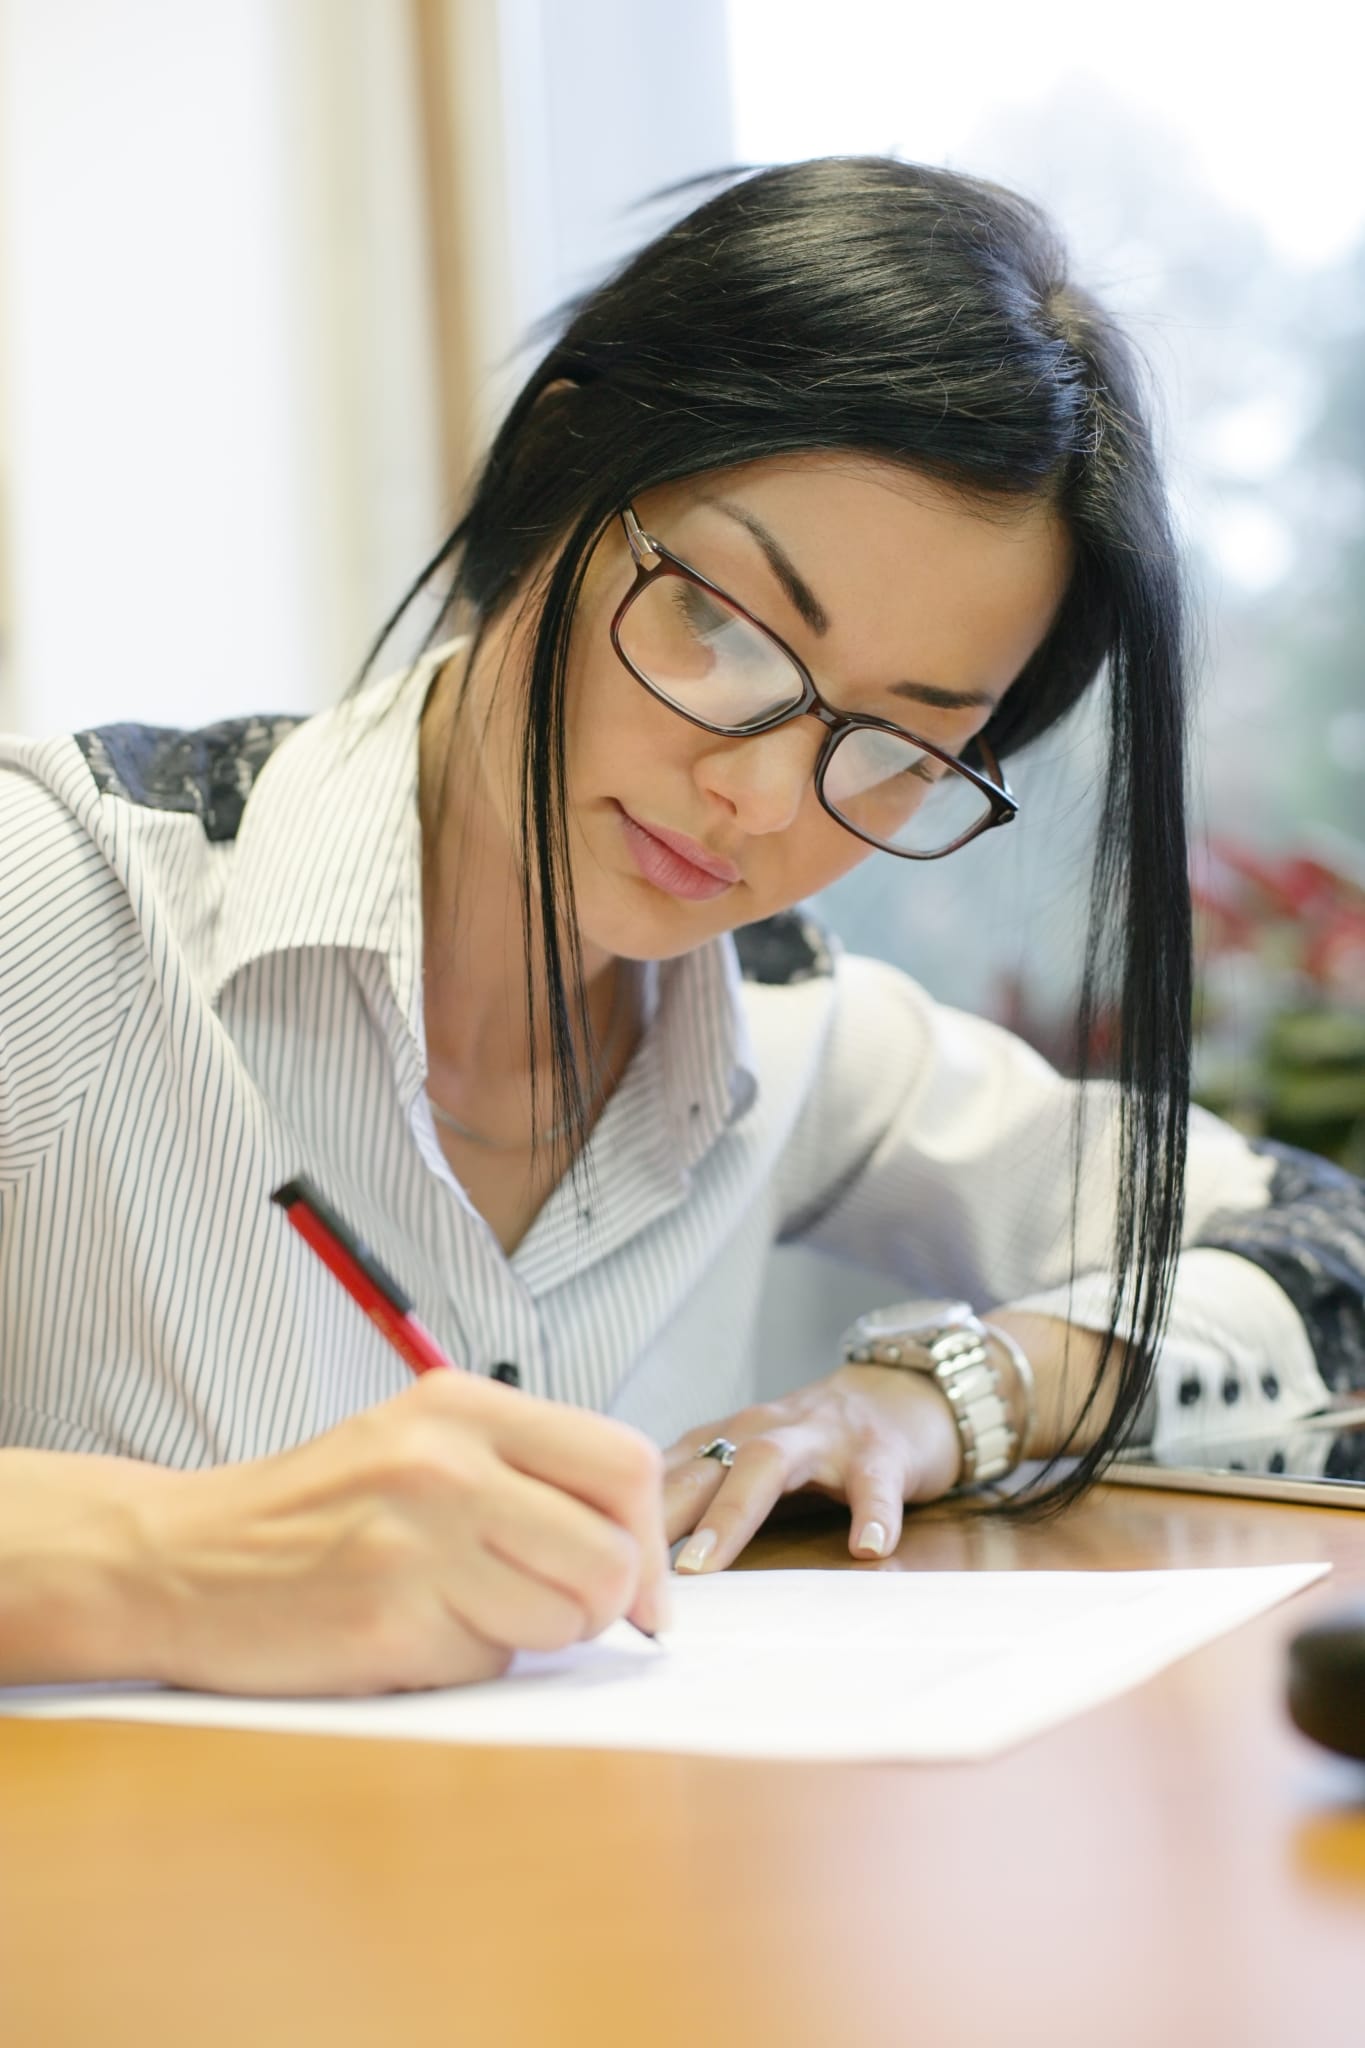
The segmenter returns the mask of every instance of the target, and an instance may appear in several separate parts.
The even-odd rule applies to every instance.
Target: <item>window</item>
[[[736,158],[756,162],[842,152],[896,153],[994,178],[1041,201],[1064,229],[1078,276],[1122,315],[1148,361],[1163,401],[1169,474],[1191,553],[1203,658],[1195,760],[1203,1020],[1198,1083],[1218,1108],[1365,1164],[1365,595],[1365,200],[1356,81],[1341,42],[1341,15],[1322,0],[1306,0],[1287,36],[1241,35],[1224,8],[1157,0],[1137,14],[1063,0],[1041,16],[990,0],[969,11],[908,9],[896,0],[728,0]],[[1083,721],[1012,768],[1024,810],[1007,843],[987,840],[908,878],[858,870],[823,905],[851,943],[895,957],[942,996],[1002,1015],[1054,1052],[1062,1049],[1079,953],[1087,800],[1095,742]],[[1296,1110],[1273,1101],[1284,1059],[1295,1072]]]

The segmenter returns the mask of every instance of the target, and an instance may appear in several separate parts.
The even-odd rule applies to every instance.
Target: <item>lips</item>
[[[740,871],[734,864],[713,853],[688,836],[657,825],[645,826],[618,804],[626,846],[643,877],[666,893],[685,900],[708,900],[723,893],[741,879]]]

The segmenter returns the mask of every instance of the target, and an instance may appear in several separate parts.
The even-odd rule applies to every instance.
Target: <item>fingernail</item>
[[[884,1551],[886,1543],[886,1530],[878,1521],[870,1521],[862,1530],[855,1547],[860,1550],[868,1551],[880,1556]]]
[[[716,1546],[718,1539],[717,1532],[710,1529],[702,1529],[695,1532],[676,1560],[675,1571],[699,1571]]]

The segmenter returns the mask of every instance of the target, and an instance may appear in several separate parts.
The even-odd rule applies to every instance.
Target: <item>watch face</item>
[[[857,1327],[861,1340],[871,1343],[888,1336],[910,1336],[931,1332],[947,1324],[958,1322],[975,1313],[969,1304],[953,1299],[917,1299],[869,1312],[858,1319]]]

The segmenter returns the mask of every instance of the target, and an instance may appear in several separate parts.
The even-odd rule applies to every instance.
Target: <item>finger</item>
[[[642,1583],[642,1589],[625,1617],[652,1639],[667,1630],[672,1623],[672,1600],[669,1588],[670,1569],[668,1548],[662,1546],[660,1563],[657,1576]]]
[[[641,1524],[634,1532],[644,1540],[651,1513],[657,1513],[662,1453],[643,1433],[615,1419],[540,1398],[477,1375],[428,1373],[399,1400],[425,1396],[439,1413],[446,1412],[466,1430],[473,1423],[505,1464],[579,1499],[627,1527]]]
[[[483,1549],[521,1576],[573,1603],[578,1623],[568,1640],[589,1639],[627,1612],[650,1590],[646,1582],[646,1561],[635,1538],[612,1519],[553,1487],[504,1465],[490,1488],[477,1530]]]
[[[773,1404],[756,1404],[720,1421],[710,1421],[687,1432],[667,1447],[663,1454],[665,1471],[668,1476],[686,1468],[704,1446],[719,1437],[739,1442],[763,1434],[773,1434],[778,1428],[791,1426],[791,1417]]]
[[[733,1466],[723,1473],[723,1482],[705,1507],[701,1520],[675,1563],[676,1572],[714,1571],[724,1569],[739,1554],[765,1520],[793,1476],[803,1446],[787,1441],[798,1437],[797,1431],[784,1431],[779,1435],[754,1437],[739,1446]]]
[[[664,1523],[667,1542],[671,1545],[694,1528],[727,1477],[728,1469],[715,1459],[701,1459],[694,1455],[690,1462],[667,1475],[664,1486]]]
[[[903,1523],[903,1476],[900,1464],[873,1450],[851,1456],[844,1487],[850,1511],[850,1551],[857,1557],[889,1556],[900,1542]]]
[[[372,1629],[353,1644],[349,1668],[320,1688],[314,1673],[293,1685],[274,1668],[268,1685],[249,1681],[238,1689],[253,1693],[263,1690],[371,1695],[486,1682],[505,1674],[515,1653],[514,1647],[485,1639],[469,1620],[443,1604],[436,1623],[429,1611],[386,1612]]]
[[[613,1419],[538,1398],[475,1375],[429,1373],[401,1400],[424,1392],[437,1417],[447,1415],[466,1431],[473,1423],[504,1465],[608,1517],[635,1540],[639,1574],[629,1598],[641,1606],[632,1616],[653,1633],[667,1607],[668,1548],[663,1525],[661,1452],[643,1433]]]
[[[795,1471],[798,1460],[808,1460],[817,1439],[811,1426],[789,1420],[789,1412],[761,1403],[719,1423],[712,1422],[681,1437],[664,1452],[664,1521],[670,1546],[693,1529],[722,1484],[728,1469],[718,1458],[700,1457],[701,1448],[719,1438],[738,1444],[764,1437],[784,1441]],[[814,1468],[806,1461],[798,1476],[788,1476],[787,1489],[801,1485]]]
[[[590,1627],[581,1600],[501,1557],[486,1544],[463,1564],[452,1600],[463,1622],[487,1643],[512,1650],[557,1651],[599,1632],[599,1627]]]
[[[662,1472],[660,1468],[656,1473],[653,1489],[653,1513],[646,1516],[647,1533],[641,1573],[636,1597],[626,1617],[650,1635],[656,1635],[670,1625],[671,1611],[669,1538],[666,1532]]]

